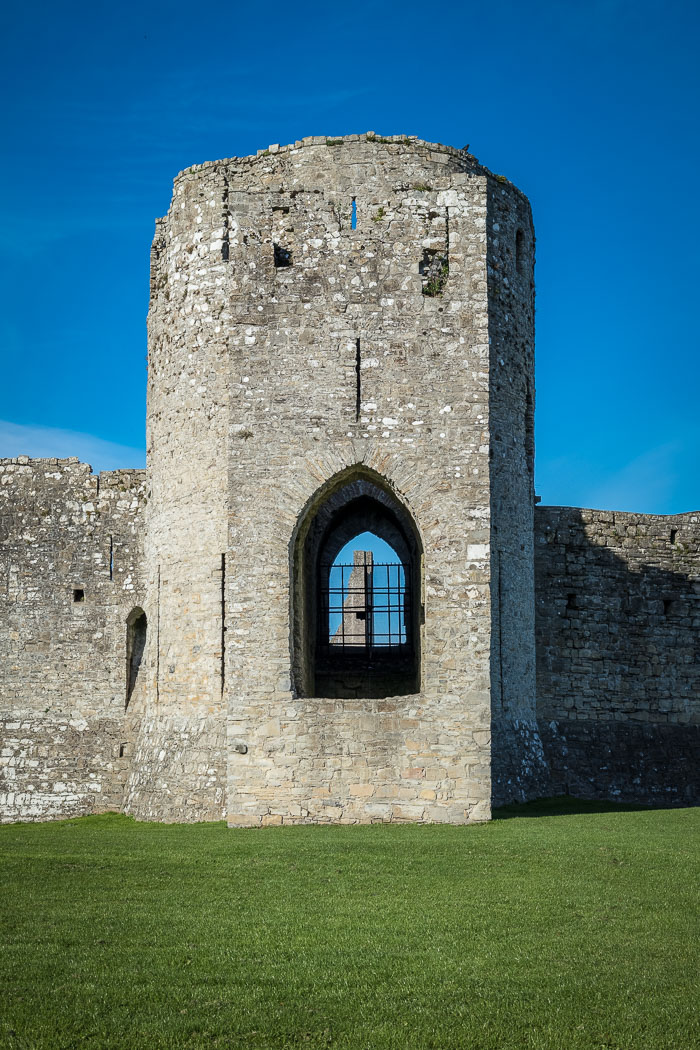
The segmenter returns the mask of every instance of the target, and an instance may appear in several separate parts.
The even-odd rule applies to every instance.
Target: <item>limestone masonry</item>
[[[534,506],[534,233],[528,201],[505,177],[492,174],[466,152],[409,138],[365,135],[300,142],[187,169],[176,178],[170,211],[157,224],[151,259],[146,469],[93,473],[77,460],[0,460],[1,694],[0,805],[3,821],[39,820],[121,808],[141,819],[187,821],[226,819],[234,826],[324,822],[429,821],[464,823],[489,819],[492,804],[566,792],[582,797],[685,804],[700,801],[697,772],[700,668],[700,512],[668,517]],[[345,543],[367,529],[390,544],[401,563],[394,573],[368,559],[348,569],[366,576],[359,599],[336,589],[333,565]]]

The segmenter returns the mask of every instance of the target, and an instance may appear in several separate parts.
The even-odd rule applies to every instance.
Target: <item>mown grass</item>
[[[697,1047],[697,853],[700,810],[638,810],[557,803],[503,811],[491,824],[464,828],[433,826],[307,827],[232,832],[219,824],[185,826],[142,824],[114,815],[0,829],[2,941],[0,961],[0,1046],[18,1048],[114,1048],[285,1047],[420,1050],[540,1048],[551,1050],[644,1050]]]

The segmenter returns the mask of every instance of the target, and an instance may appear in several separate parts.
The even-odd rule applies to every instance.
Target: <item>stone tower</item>
[[[535,791],[544,766],[536,727],[533,552],[534,236],[528,201],[506,178],[489,173],[469,153],[412,139],[368,136],[317,138],[188,169],[177,177],[169,215],[158,221],[153,247],[149,325],[148,472],[144,610],[148,624],[140,698],[131,710],[134,747],[125,808],[158,819],[227,819],[234,825],[319,821],[430,820],[458,823],[488,818],[492,799],[524,798]],[[406,585],[400,599],[406,634],[363,669],[346,662],[329,641],[323,601],[330,563],[346,541],[367,528],[390,543],[401,559]]]
[[[492,804],[556,794],[650,803],[692,804],[698,800],[700,513],[665,516],[533,505],[533,232],[528,200],[502,176],[490,173],[468,153],[410,138],[315,138],[189,169],[177,176],[170,213],[157,222],[151,270],[147,470],[93,471],[76,459],[0,459],[0,822],[48,819],[121,809],[143,819],[186,821],[221,819],[243,826],[304,822],[435,821],[458,823],[488,819]],[[359,549],[369,531],[393,548],[385,563]]]

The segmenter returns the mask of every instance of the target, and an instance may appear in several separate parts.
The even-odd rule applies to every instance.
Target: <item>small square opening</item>
[[[73,602],[75,603],[84,602],[85,598],[85,593],[83,588],[73,588]]]
[[[274,264],[276,268],[284,268],[292,266],[292,251],[276,243],[273,243],[274,257]]]
[[[422,280],[422,292],[425,297],[438,297],[442,296],[449,274],[449,261],[446,254],[439,254],[435,249],[425,249],[418,267]]]

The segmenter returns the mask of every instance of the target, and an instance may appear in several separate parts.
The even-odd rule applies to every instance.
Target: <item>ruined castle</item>
[[[33,820],[120,809],[141,819],[172,821],[226,820],[234,826],[324,822],[421,821],[464,823],[488,819],[493,804],[554,794],[680,804],[696,801],[700,675],[700,513],[670,517],[534,506],[534,233],[528,200],[505,177],[492,174],[467,152],[419,140],[368,135],[310,139],[188,169],[176,177],[170,211],[157,222],[151,261],[146,469],[94,473],[77,459],[0,460],[0,718],[0,808],[3,820]],[[329,627],[330,573],[342,546],[366,529],[391,545],[400,564],[400,585],[387,577],[387,598],[401,624],[384,645],[371,645],[369,628],[342,626],[359,608],[344,607],[340,628]],[[365,560],[351,571],[371,573],[376,592],[380,572]]]

